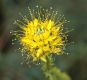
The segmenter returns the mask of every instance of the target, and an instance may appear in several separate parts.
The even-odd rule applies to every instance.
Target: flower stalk
[[[47,62],[42,63],[42,68],[45,78],[45,80],[71,80],[69,76],[65,73],[61,71],[58,67],[55,66],[52,58],[51,57],[47,57]]]

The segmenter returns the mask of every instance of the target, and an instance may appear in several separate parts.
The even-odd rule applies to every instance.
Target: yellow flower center
[[[29,55],[30,53],[33,58],[33,60],[36,60],[41,59],[41,60],[46,62],[46,56],[47,56],[52,53],[61,54],[59,53],[63,52],[64,42],[62,38],[64,38],[60,35],[62,34],[61,30],[61,26],[63,25],[58,24],[60,25],[55,25],[54,21],[50,20],[46,20],[42,21],[35,18],[32,22],[31,20],[27,25],[23,27],[23,36],[20,37],[20,42],[27,51]]]

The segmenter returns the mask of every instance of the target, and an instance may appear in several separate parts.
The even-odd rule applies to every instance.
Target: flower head
[[[21,34],[19,30],[19,33],[16,34],[18,37],[20,43],[23,47],[22,46],[23,50],[25,50],[27,53],[27,55],[32,57],[33,61],[41,60],[45,62],[46,62],[46,57],[50,55],[51,54],[62,54],[65,46],[65,40],[64,38],[65,36],[62,31],[63,27],[63,25],[65,21],[63,20],[58,21],[57,16],[57,11],[49,10],[41,9],[43,8],[39,9],[37,7],[37,10],[33,11],[35,10],[31,10],[29,7],[29,12],[31,16],[31,19],[26,18],[28,17],[23,17],[23,19],[22,24],[19,20],[17,23],[22,26],[20,26],[21,30],[22,33]]]

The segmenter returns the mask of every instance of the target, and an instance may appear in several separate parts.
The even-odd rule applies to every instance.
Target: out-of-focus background
[[[68,33],[68,42],[66,50],[66,52],[69,54],[67,55],[56,56],[55,62],[56,66],[58,66],[61,70],[65,72],[70,76],[72,80],[87,80],[87,0],[0,0],[0,80],[41,80],[43,79],[43,75],[41,71],[40,67],[31,63],[31,65],[26,64],[28,63],[21,64],[22,61],[23,63],[23,57],[22,57],[20,52],[17,52],[18,45],[11,45],[12,41],[11,41],[13,37],[10,33],[9,35],[10,30],[14,30],[16,27],[13,25],[14,21],[18,19],[19,17],[19,13],[21,12],[25,13],[28,11],[26,11],[28,6],[35,6],[38,4],[44,7],[45,8],[47,8],[51,6],[56,10],[57,9],[61,10],[61,12],[65,15],[66,19],[70,21],[70,23],[68,23],[65,25],[69,30],[74,29],[74,30]],[[31,68],[29,67],[32,66]]]

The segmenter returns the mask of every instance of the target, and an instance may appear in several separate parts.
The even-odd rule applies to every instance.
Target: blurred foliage
[[[32,67],[31,68],[27,67],[31,65],[27,64],[20,65],[22,64],[20,64],[23,60],[19,53],[20,52],[17,52],[18,45],[14,46],[11,45],[11,38],[13,38],[9,33],[12,28],[13,30],[17,27],[14,27],[13,23],[16,19],[20,18],[18,14],[21,12],[25,13],[28,11],[26,11],[28,6],[34,6],[38,4],[46,8],[50,6],[52,6],[55,10],[58,9],[62,13],[65,15],[66,19],[70,21],[70,23],[68,23],[64,26],[70,30],[71,29],[75,29],[69,33],[68,34],[68,41],[67,46],[66,53],[68,53],[68,55],[65,54],[61,56],[56,56],[55,62],[56,66],[57,66],[63,71],[68,73],[72,79],[73,80],[87,80],[87,0],[0,0],[0,80],[41,80],[43,79],[43,75],[39,67],[36,66],[31,64]],[[55,70],[54,68],[53,71]]]

